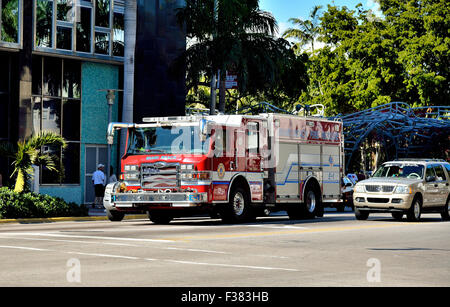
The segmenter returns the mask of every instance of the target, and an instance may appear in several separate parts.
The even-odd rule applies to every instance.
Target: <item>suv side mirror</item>
[[[431,182],[436,181],[436,177],[434,176],[427,176],[426,178],[426,182]]]

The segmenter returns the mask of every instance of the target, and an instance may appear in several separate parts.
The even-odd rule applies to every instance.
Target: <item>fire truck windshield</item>
[[[135,155],[156,154],[204,154],[208,153],[210,141],[209,135],[205,141],[201,141],[199,126],[187,126],[179,127],[165,126],[163,127],[155,127],[137,128],[129,129],[129,137],[127,153]]]

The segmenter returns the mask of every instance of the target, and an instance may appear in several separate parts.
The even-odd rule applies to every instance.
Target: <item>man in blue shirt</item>
[[[103,204],[104,190],[106,183],[106,177],[103,170],[104,170],[104,165],[100,163],[97,167],[97,171],[94,172],[92,179],[95,191],[95,200],[93,205],[93,209],[95,206],[99,206],[101,208]]]

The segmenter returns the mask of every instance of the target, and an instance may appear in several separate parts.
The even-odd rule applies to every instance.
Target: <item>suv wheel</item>
[[[398,221],[401,221],[403,217],[403,212],[393,212],[392,215],[393,218]]]
[[[450,220],[450,195],[449,198],[447,200],[446,204],[444,208],[444,210],[441,214],[442,220],[446,221]]]
[[[416,222],[420,221],[421,212],[422,208],[422,201],[419,199],[421,198],[415,197],[413,201],[411,206],[407,213],[407,217],[408,221],[412,222]]]
[[[369,216],[369,212],[367,211],[358,210],[360,209],[356,207],[354,207],[354,211],[356,219],[359,220],[367,220]]]

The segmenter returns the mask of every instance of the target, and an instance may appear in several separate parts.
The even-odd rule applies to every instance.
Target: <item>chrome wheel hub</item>
[[[306,198],[306,206],[309,213],[313,213],[315,209],[316,205],[316,200],[315,193],[313,191],[309,191]]]
[[[244,211],[245,204],[245,200],[243,196],[240,192],[239,192],[235,194],[233,201],[233,207],[234,213],[238,216],[242,215]]]

